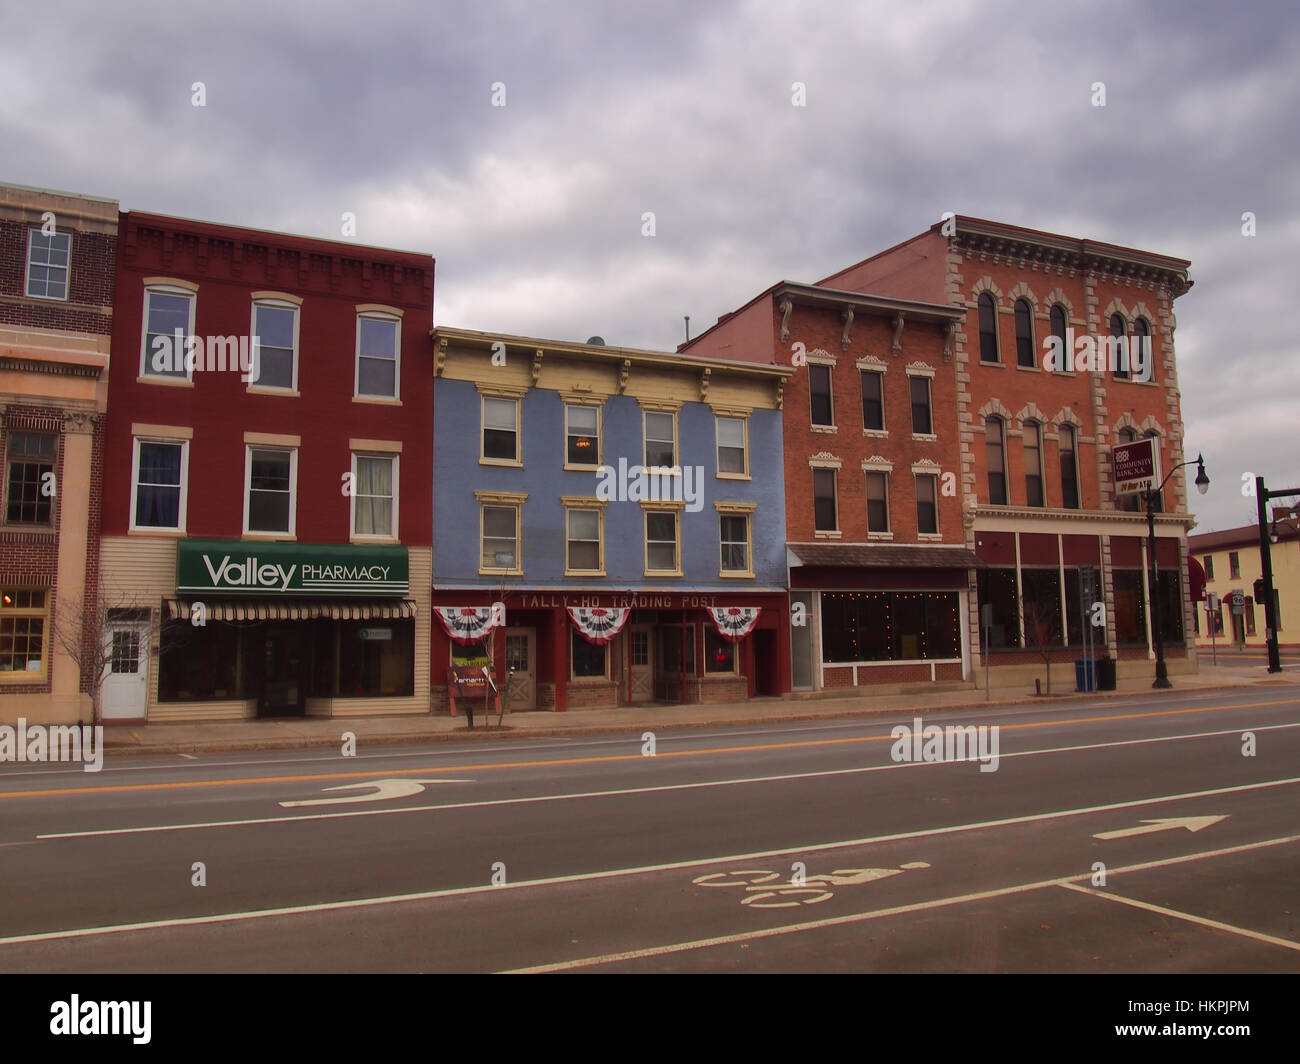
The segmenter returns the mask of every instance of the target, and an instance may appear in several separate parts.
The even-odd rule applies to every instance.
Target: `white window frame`
[[[752,577],[754,572],[752,512],[736,508],[720,508],[718,514],[720,577]],[[728,518],[738,518],[744,521],[745,533],[746,566],[742,569],[736,568],[729,568],[724,564],[725,556],[725,544],[736,543],[736,540],[723,540],[722,535],[723,521]]]
[[[399,541],[400,455],[396,453],[365,450],[356,450],[351,452],[352,493],[350,511],[350,537],[354,540],[377,542]],[[359,477],[358,476],[358,458],[385,460],[390,461],[392,486],[391,505],[391,527],[389,533],[358,533],[356,521]]]
[[[246,443],[243,522],[243,535],[248,536],[283,537],[296,538],[297,474],[298,468],[298,447],[277,444],[268,444]],[[289,526],[288,531],[253,529],[248,526],[251,506],[251,477],[252,455],[254,450],[273,451],[288,453],[290,457]]]
[[[720,479],[727,479],[746,480],[751,479],[750,464],[750,456],[748,442],[748,428],[749,418],[742,415],[715,413],[715,447],[716,477]],[[723,471],[721,467],[721,457],[720,426],[723,421],[732,421],[741,423],[742,441],[742,458],[743,468],[741,472]]]
[[[288,395],[298,395],[299,371],[300,333],[301,307],[293,302],[273,297],[254,298],[250,315],[249,345],[258,336],[257,327],[258,308],[263,306],[274,309],[291,311],[293,316],[292,379],[288,387],[278,385],[258,384],[251,377],[247,384],[248,390],[257,393],[268,393]],[[260,369],[258,358],[254,355],[254,370]]]
[[[355,332],[354,379],[354,399],[366,401],[400,401],[402,325],[402,317],[396,314],[373,310],[357,311]],[[360,361],[362,357],[360,346],[361,325],[363,320],[375,320],[393,323],[394,329],[394,357],[395,361],[393,391],[393,395],[386,395],[360,392]],[[377,356],[364,356],[372,359]]]
[[[131,493],[128,531],[153,532],[187,532],[188,469],[189,449],[190,440],[155,436],[133,436],[133,454],[131,480]],[[178,509],[178,523],[177,527],[140,525],[136,524],[139,478],[141,443],[168,445],[179,445],[181,449],[180,494]]]
[[[39,265],[48,269],[52,267],[49,262],[37,264],[32,261],[33,243],[35,234],[45,235],[40,227],[29,228],[23,290],[26,298],[42,299],[51,301],[68,302],[70,297],[72,246],[72,233],[56,231],[52,236],[66,238],[68,243],[67,249],[68,261],[65,270],[64,292],[63,296],[37,295],[31,291],[31,270],[34,265]]]
[[[193,371],[186,358],[186,370],[184,376],[156,373],[150,371],[151,353],[148,349],[150,301],[153,294],[181,297],[188,299],[189,309],[186,337],[187,342],[194,337],[197,301],[197,290],[163,283],[145,285],[143,297],[143,314],[141,326],[141,350],[139,368],[140,380],[151,382],[166,382],[174,384],[193,384]],[[188,350],[182,354],[189,355]]]

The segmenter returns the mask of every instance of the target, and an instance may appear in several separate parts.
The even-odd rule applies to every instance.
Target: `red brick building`
[[[432,380],[431,322],[433,261],[423,256],[129,211],[121,216],[103,502],[102,570],[105,587],[119,599],[115,639],[132,669],[115,670],[105,689],[106,719],[234,719],[301,714],[324,716],[427,712],[429,701],[429,598],[431,582]]]
[[[883,683],[961,681],[970,674],[970,649],[963,619],[970,608],[968,572],[976,562],[966,543],[959,487],[961,465],[953,336],[965,314],[946,305],[787,282],[769,289],[680,349],[698,355],[798,366],[784,390],[783,415],[787,537],[792,618],[792,679],[795,692]]]
[[[967,544],[987,566],[970,577],[968,629],[972,645],[979,646],[979,601],[993,606],[992,659],[996,666],[1041,661],[1033,644],[1046,641],[1061,660],[1080,656],[1084,626],[1079,569],[1091,565],[1098,575],[1093,591],[1106,606],[1098,640],[1120,661],[1120,675],[1145,673],[1155,652],[1147,605],[1150,580],[1145,514],[1136,496],[1116,497],[1111,448],[1147,436],[1156,439],[1164,472],[1186,460],[1174,350],[1174,300],[1190,288],[1188,260],[957,215],[822,281],[822,286],[942,303],[963,313],[954,338],[957,413],[961,432],[961,480]],[[1191,609],[1187,589],[1187,471],[1179,469],[1168,482],[1155,524],[1163,633],[1171,673],[1195,668]],[[1053,339],[1073,359],[1044,367]],[[1006,683],[1035,669],[1004,669]]]
[[[67,723],[92,719],[90,647],[94,647],[100,505],[97,487],[102,481],[106,376],[113,309],[117,221],[117,201],[18,186],[0,186],[0,444],[4,455],[3,499],[0,523],[0,722]]]

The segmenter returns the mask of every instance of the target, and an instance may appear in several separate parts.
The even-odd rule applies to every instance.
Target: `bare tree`
[[[150,609],[135,596],[102,586],[98,593],[91,592],[81,596],[57,594],[50,626],[53,640],[78,668],[82,685],[87,688],[91,698],[92,726],[101,722],[103,684],[112,670],[116,655],[130,653],[131,648],[115,633],[125,620],[147,622],[151,616]],[[135,647],[133,656],[143,665],[149,654],[150,636],[146,635],[142,644]]]
[[[1051,652],[1060,644],[1053,640],[1053,629],[1056,614],[1053,608],[1025,595],[1022,599],[1026,647],[1037,650],[1045,663],[1046,679],[1046,695],[1051,696]]]

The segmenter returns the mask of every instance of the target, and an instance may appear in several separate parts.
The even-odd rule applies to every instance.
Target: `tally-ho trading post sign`
[[[1117,445],[1112,448],[1113,472],[1116,495],[1134,494],[1154,489],[1160,482],[1160,470],[1158,440],[1150,437],[1130,443]]]
[[[405,596],[409,594],[408,549],[396,546],[365,546],[205,540],[178,541],[177,564],[177,594],[221,596],[300,597],[336,598]]]

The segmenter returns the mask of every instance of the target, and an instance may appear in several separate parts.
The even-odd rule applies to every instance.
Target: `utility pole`
[[[1300,489],[1290,489],[1279,491],[1267,491],[1263,476],[1256,476],[1255,484],[1260,541],[1261,564],[1265,594],[1266,643],[1268,656],[1268,673],[1277,673],[1282,671],[1277,633],[1276,594],[1274,590],[1268,522],[1268,502],[1273,499],[1288,498],[1300,496]]]

